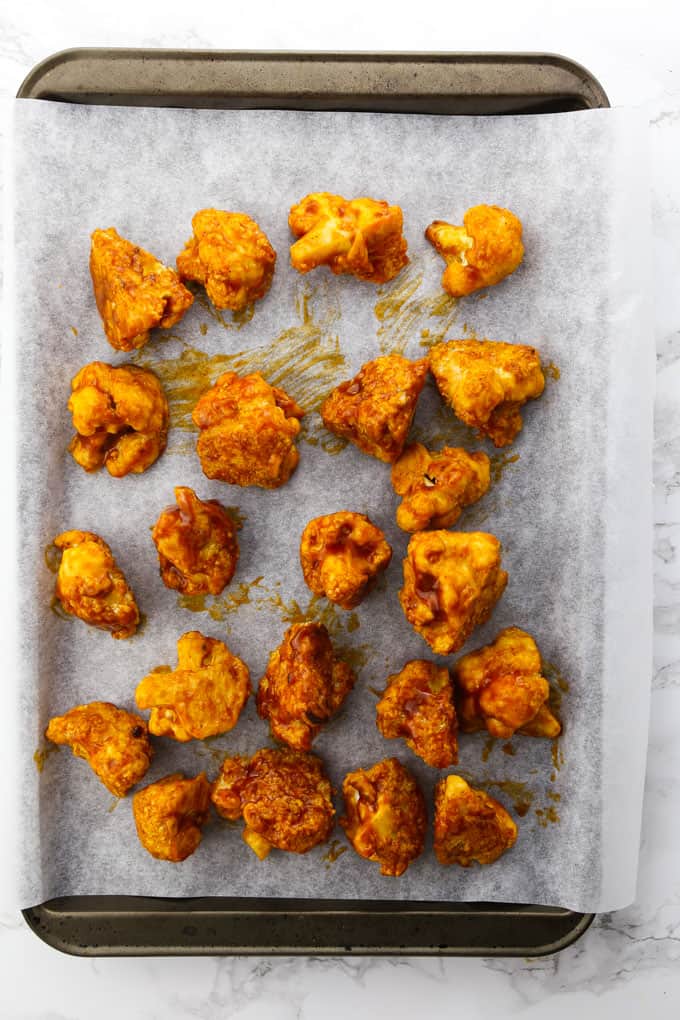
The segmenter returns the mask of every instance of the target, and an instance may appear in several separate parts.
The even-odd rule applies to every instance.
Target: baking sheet
[[[633,221],[640,252],[645,238],[644,125],[636,113],[609,111],[504,119],[241,111],[132,110],[19,101],[15,113],[13,356],[3,358],[7,400],[16,379],[16,474],[20,509],[14,639],[8,718],[21,746],[16,773],[21,905],[70,894],[243,895],[535,902],[588,911],[622,906],[634,896],[645,745],[651,635],[650,540],[651,354],[639,261],[630,259],[627,234]],[[396,349],[416,358],[443,336],[477,336],[536,344],[550,370],[545,395],[525,410],[525,429],[506,456],[497,457],[496,484],[456,527],[490,530],[502,540],[510,583],[490,622],[474,634],[467,648],[478,647],[511,623],[533,632],[549,668],[566,730],[558,745],[519,737],[507,743],[462,735],[458,771],[505,802],[520,823],[517,847],[487,869],[442,869],[428,850],[398,881],[348,851],[339,828],[334,853],[324,846],[302,857],[277,853],[260,863],[240,839],[240,826],[213,819],[196,854],[180,866],[154,861],[137,843],[129,798],[118,803],[66,749],[46,755],[42,733],[50,716],[84,701],[104,698],[133,709],[135,684],[155,665],[176,663],[176,639],[190,628],[224,640],[247,662],[256,683],[288,624],[307,614],[322,619],[360,672],[344,711],[314,743],[338,789],[345,771],[394,753],[417,774],[429,798],[437,775],[398,741],[384,741],[375,728],[375,701],[387,675],[430,650],[405,622],[396,598],[408,536],[396,529],[389,468],[328,436],[314,411],[327,391],[370,358]],[[65,452],[72,430],[65,406],[71,377],[86,361],[128,361],[107,345],[94,304],[87,265],[91,229],[111,225],[171,264],[189,234],[192,212],[207,205],[243,210],[258,219],[280,256],[273,287],[251,319],[219,315],[199,299],[180,325],[156,336],[133,360],[156,370],[167,386],[174,421],[168,451],[150,472],[121,480],[83,473]],[[189,414],[199,392],[227,368],[260,371],[308,407],[298,472],[277,492],[240,489],[204,479],[195,454]],[[287,208],[311,189],[385,197],[402,205],[412,264],[393,282],[380,289],[321,271],[300,278],[287,264]],[[187,603],[161,584],[149,530],[178,483],[237,508],[243,517],[239,570],[224,596]],[[121,642],[50,610],[54,580],[43,554],[54,535],[71,526],[94,530],[109,541],[147,619],[136,638]],[[351,615],[310,598],[298,567],[298,537],[310,517],[345,507],[366,513],[384,529],[394,549],[393,563],[374,594]],[[433,218],[456,218],[479,200],[510,206],[525,223],[526,260],[509,282],[456,304],[441,294],[442,265],[421,234]],[[249,753],[270,741],[251,700],[236,729],[222,738],[183,745],[160,739],[148,782],[177,769],[215,775],[223,753]],[[413,435],[437,447],[447,441],[484,447],[452,417],[429,384],[419,404]]]

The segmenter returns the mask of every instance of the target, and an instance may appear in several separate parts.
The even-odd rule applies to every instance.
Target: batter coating
[[[453,690],[448,669],[425,660],[412,660],[405,665],[401,671],[388,677],[386,690],[376,707],[376,726],[385,738],[403,738],[412,751],[433,768],[444,769],[458,762],[457,720],[453,697]]]
[[[53,544],[63,552],[56,579],[55,594],[65,611],[91,625],[110,632],[113,638],[122,639],[132,636],[136,631],[140,621],[139,611],[133,594],[122,572],[118,567],[107,543],[97,535],[91,532],[72,530],[63,533],[56,537]]]
[[[359,605],[375,582],[379,574],[387,568],[391,559],[392,551],[381,530],[365,515],[349,511],[341,511],[313,519],[306,526],[302,534],[300,546],[300,559],[305,582],[312,592],[349,610]]]
[[[445,528],[455,524],[464,508],[478,501],[488,490],[490,482],[490,460],[484,452],[467,453],[463,448],[447,447],[430,454],[422,444],[409,444],[392,468],[391,479],[395,492],[403,497],[396,514],[397,525],[403,530],[411,533],[429,528]]]
[[[142,845],[154,858],[174,862],[182,862],[196,850],[202,839],[202,827],[208,819],[210,804],[210,785],[204,772],[193,778],[187,778],[181,773],[174,773],[146,787],[133,796],[133,811],[138,837]]]
[[[455,297],[463,297],[482,288],[496,284],[515,271],[523,259],[522,228],[520,220],[509,210],[493,205],[479,205],[468,209],[464,216],[464,226],[455,226],[440,220],[435,221],[425,230],[425,236],[447,263],[441,282],[445,291]]]
[[[434,850],[439,862],[444,865],[456,864],[467,868],[475,861],[482,865],[492,863],[516,843],[517,826],[503,806],[484,791],[470,787],[460,776],[450,775],[438,782],[435,789]]]

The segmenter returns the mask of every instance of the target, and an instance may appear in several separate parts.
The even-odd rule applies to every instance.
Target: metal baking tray
[[[564,57],[546,54],[417,53],[393,54],[74,49],[57,53],[34,67],[19,89],[18,97],[78,103],[209,108],[342,110],[459,115],[537,114],[609,107],[607,96],[597,80],[583,67]],[[47,944],[66,953],[85,956],[264,954],[535,956],[557,952],[581,937],[595,916],[552,907],[510,904],[239,898],[168,899],[121,896],[81,896],[55,899],[23,911],[27,924]]]

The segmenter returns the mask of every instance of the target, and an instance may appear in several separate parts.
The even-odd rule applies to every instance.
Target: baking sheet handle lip
[[[331,944],[330,940],[309,945],[277,943],[220,944],[213,942],[204,945],[178,940],[163,945],[156,941],[147,945],[127,944],[120,940],[90,945],[72,940],[59,929],[65,927],[62,919],[52,923],[50,903],[60,901],[49,901],[21,911],[28,928],[48,946],[65,955],[83,957],[250,956],[262,955],[281,956],[370,956],[509,957],[537,958],[553,955],[571,946],[584,935],[597,915],[558,909],[571,923],[568,929],[559,937],[550,942],[515,945],[508,944],[486,945],[474,942],[456,945],[440,944],[409,945]],[[451,923],[459,923],[462,914],[478,915],[479,908],[486,906],[492,912],[503,913],[503,904],[470,904],[452,904]],[[397,920],[406,913],[409,922],[414,910],[400,911],[404,904],[387,900],[385,904],[394,908],[391,920]],[[544,913],[547,919],[549,908],[515,906],[519,916]],[[438,914],[446,913],[447,903],[430,904]],[[185,910],[179,916],[186,914],[187,923],[195,921],[195,911]],[[135,911],[126,911],[132,918],[140,915]],[[336,902],[335,913],[344,913]],[[109,911],[114,916],[119,916],[121,911]],[[105,930],[106,918],[101,923]],[[123,897],[132,901],[136,897]]]
[[[367,61],[376,63],[405,62],[448,63],[452,65],[481,64],[550,65],[571,74],[581,87],[579,95],[588,108],[608,108],[610,104],[606,92],[597,78],[583,65],[573,59],[560,54],[529,51],[486,52],[476,51],[410,51],[372,52],[368,51],[216,50],[74,47],[57,51],[37,63],[24,79],[17,93],[17,98],[50,98],[36,93],[40,82],[55,66],[97,57],[118,60],[133,59],[143,61],[148,59],[209,61],[258,60],[270,61],[287,60],[309,63],[333,60],[350,63]],[[582,93],[586,87],[589,94]]]

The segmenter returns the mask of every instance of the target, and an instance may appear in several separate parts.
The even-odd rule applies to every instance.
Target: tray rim
[[[56,903],[109,900],[130,907],[129,911],[111,906],[109,914],[136,914],[131,905],[141,899],[158,904],[158,911],[181,917],[195,915],[198,908],[180,907],[187,899],[121,896],[93,897],[82,896],[53,899],[20,911],[27,925],[44,943],[70,956],[254,955],[459,956],[547,956],[561,951],[584,935],[597,914],[523,904],[484,904],[464,901],[428,903],[393,900],[372,901],[372,906],[356,900],[302,900],[280,899],[227,900],[216,897],[193,898],[187,902],[198,904],[228,902],[243,915],[247,913],[269,916],[290,914],[295,904],[304,904],[294,912],[299,917],[332,914],[364,917],[388,915],[394,920],[411,916],[456,918],[462,914],[496,913],[517,916],[531,912],[544,917],[562,915],[574,920],[572,926],[557,940],[533,946],[461,946],[431,945],[400,947],[361,946],[356,953],[351,945],[296,946],[272,945],[217,946],[199,947],[190,945],[165,947],[157,943],[143,948],[118,944],[88,952],[87,946],[62,939],[48,924]],[[321,63],[329,61],[352,64],[426,63],[460,67],[475,64],[516,67],[547,65],[569,72],[582,87],[578,94],[586,109],[609,108],[610,102],[600,82],[583,64],[561,54],[532,51],[387,51],[383,52],[316,50],[223,50],[127,47],[74,47],[56,51],[35,64],[20,84],[16,98],[53,101],[39,94],[39,85],[48,73],[61,65],[99,59],[117,60],[215,62],[245,61]],[[259,908],[247,910],[242,903],[258,903]],[[115,92],[101,93],[112,97],[108,105],[115,105]],[[218,913],[216,906],[203,913]]]

